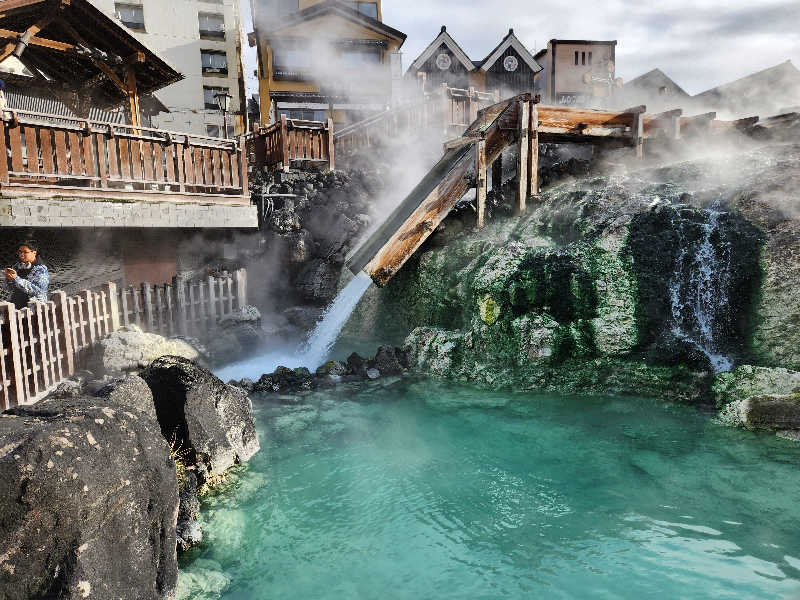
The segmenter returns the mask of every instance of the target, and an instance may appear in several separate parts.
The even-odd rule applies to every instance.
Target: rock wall
[[[614,393],[648,395],[687,401],[709,400],[714,363],[700,333],[711,335],[714,347],[732,363],[794,366],[800,329],[790,324],[800,318],[800,307],[790,291],[797,285],[797,216],[788,203],[800,165],[800,145],[780,145],[753,150],[740,156],[695,160],[608,177],[588,177],[558,184],[543,193],[522,218],[495,217],[482,232],[472,231],[469,211],[455,212],[384,289],[371,291],[360,304],[346,329],[350,334],[373,331],[393,342],[410,331],[406,343],[420,370],[439,377],[488,385],[576,393]],[[706,253],[718,272],[695,273],[706,266],[691,258]],[[693,313],[700,303],[706,303],[709,313]]]

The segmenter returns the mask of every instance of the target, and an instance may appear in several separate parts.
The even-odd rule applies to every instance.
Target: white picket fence
[[[200,336],[221,319],[246,305],[246,271],[242,269],[229,276],[186,282],[174,278],[172,284],[162,285],[143,284],[120,289],[113,283],[108,283],[99,291],[85,290],[74,296],[68,296],[62,291],[55,291],[47,303],[32,301],[25,309],[17,310],[12,303],[0,302],[0,411],[18,405],[35,403],[49,393],[61,382],[74,374],[83,352],[99,339],[121,327],[135,324],[148,331],[165,335]]]

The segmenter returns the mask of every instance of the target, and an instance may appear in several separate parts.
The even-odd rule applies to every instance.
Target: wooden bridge
[[[347,262],[354,274],[363,270],[380,286],[385,285],[431,234],[470,189],[476,189],[477,228],[485,224],[488,167],[492,167],[494,181],[502,181],[502,173],[495,173],[496,166],[502,169],[501,154],[506,147],[517,145],[515,213],[525,213],[528,197],[539,194],[538,168],[540,143],[586,143],[603,148],[630,148],[636,158],[644,158],[646,140],[650,143],[700,136],[705,140],[706,136],[737,131],[747,134],[800,123],[800,113],[781,115],[761,121],[756,117],[731,121],[717,120],[715,112],[685,117],[680,109],[648,116],[645,105],[616,112],[539,105],[538,97],[525,94],[495,104],[479,111],[477,118],[461,136],[444,144],[445,154],[377,231]]]

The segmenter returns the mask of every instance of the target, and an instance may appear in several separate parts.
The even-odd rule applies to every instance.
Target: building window
[[[224,16],[220,14],[208,13],[199,13],[199,30],[201,38],[224,40],[225,38],[225,23]]]
[[[582,65],[586,65],[586,52],[582,52]]]
[[[220,125],[206,124],[206,130],[207,136],[212,137],[218,138],[222,137],[222,128]],[[233,126],[228,125],[227,130],[227,138],[229,139],[234,137],[235,133]]]
[[[296,109],[278,109],[278,116],[285,115],[289,119],[315,121],[325,121],[327,118],[327,114],[325,110],[303,109]]]
[[[592,65],[592,51],[588,52],[588,64],[591,65]]]
[[[359,67],[369,65],[381,64],[381,53],[380,49],[361,49],[359,50],[346,50],[342,52],[342,62],[349,67]]]
[[[229,93],[229,89],[227,87],[207,86],[203,86],[204,100],[204,108],[210,110],[219,110],[219,107],[217,103],[216,95],[220,93]]]
[[[378,17],[377,3],[373,2],[352,2],[353,8],[362,14],[372,18],[377,19]]]
[[[287,48],[273,48],[273,68],[281,67],[287,70],[301,70],[309,67],[311,63],[311,57],[308,50],[300,48]]]
[[[574,56],[574,63],[576,66],[579,65],[579,51],[575,51]]]
[[[143,9],[142,5],[116,3],[115,8],[116,14],[119,20],[127,27],[136,31],[145,31]]]
[[[228,75],[227,57],[225,52],[205,50],[201,50],[202,72],[206,74],[218,73]]]

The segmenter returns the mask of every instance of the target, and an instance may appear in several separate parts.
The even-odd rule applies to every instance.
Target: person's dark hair
[[[41,255],[40,246],[35,240],[30,239],[20,242],[17,246],[18,249],[24,246],[29,248],[31,250],[36,251],[37,255],[35,260],[33,264],[43,264]]]

